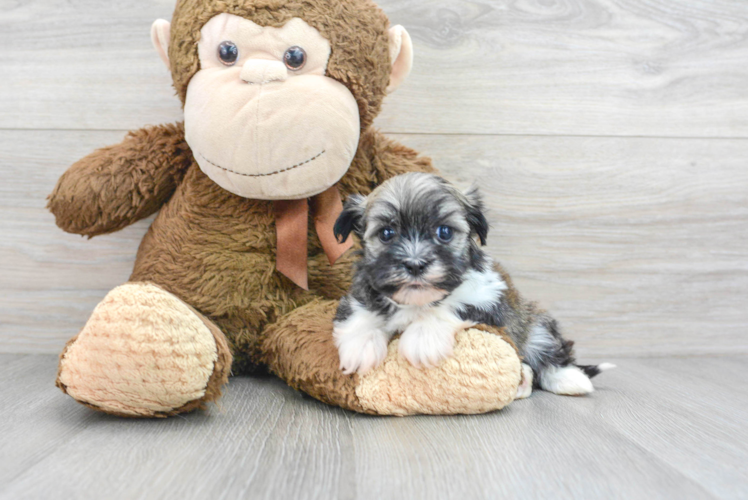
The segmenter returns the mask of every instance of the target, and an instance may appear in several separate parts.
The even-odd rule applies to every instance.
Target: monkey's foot
[[[390,342],[388,356],[380,366],[359,378],[356,391],[360,404],[369,412],[380,414],[402,415],[421,414],[470,414],[483,413],[503,408],[515,399],[521,377],[520,362],[515,349],[501,337],[485,331],[479,325],[456,334],[453,355],[431,369],[416,368],[398,353],[400,338]]]
[[[232,358],[224,335],[214,324],[175,296],[152,284],[146,283],[129,283],[113,289],[95,309],[83,330],[66,345],[60,358],[56,385],[80,403],[103,412],[127,417],[165,417],[199,408],[221,396],[221,388],[227,381]]]

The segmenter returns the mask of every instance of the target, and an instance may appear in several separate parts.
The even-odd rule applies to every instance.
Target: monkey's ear
[[[482,246],[486,245],[487,236],[489,228],[488,222],[484,214],[484,206],[481,195],[477,187],[473,186],[465,193],[466,202],[467,221],[472,231],[476,233]]]
[[[389,44],[390,58],[392,66],[390,81],[386,91],[390,93],[397,89],[409,74],[412,68],[413,62],[413,50],[411,37],[402,25],[397,25],[390,28],[388,33],[389,37]]]
[[[152,24],[151,31],[151,39],[153,44],[159,55],[167,67],[170,70],[170,66],[168,54],[168,48],[170,37],[170,24],[167,20],[159,19]]]
[[[358,236],[362,237],[363,233],[363,229],[362,225],[364,216],[367,198],[359,195],[350,195],[345,203],[343,210],[339,216],[334,226],[334,234],[337,240],[341,243],[345,242],[353,230]]]

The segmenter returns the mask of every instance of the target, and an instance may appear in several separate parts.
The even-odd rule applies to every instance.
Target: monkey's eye
[[[231,66],[235,64],[238,58],[238,48],[233,42],[229,41],[224,41],[219,45],[218,50],[218,56],[220,60],[223,64],[227,66]]]
[[[387,243],[391,241],[394,237],[395,235],[395,231],[393,228],[389,227],[383,227],[379,232],[379,238],[383,243]]]
[[[293,46],[285,52],[283,57],[285,65],[292,71],[298,71],[305,65],[307,57],[305,52],[302,48],[297,46]]]
[[[438,227],[436,233],[438,238],[441,242],[448,243],[453,239],[454,233],[453,229],[451,227],[444,225]]]

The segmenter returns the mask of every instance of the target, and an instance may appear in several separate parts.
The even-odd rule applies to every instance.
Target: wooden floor
[[[748,498],[748,390],[743,382],[748,378],[748,357],[662,358],[617,359],[618,368],[597,378],[597,392],[585,398],[562,397],[540,392],[497,413],[477,416],[386,418],[357,415],[308,399],[274,378],[233,378],[220,408],[165,420],[128,420],[103,415],[77,404],[54,387],[56,357],[45,355],[0,355],[0,401],[4,410],[0,419],[0,499],[82,499],[183,498],[353,499],[606,498],[647,499]]]

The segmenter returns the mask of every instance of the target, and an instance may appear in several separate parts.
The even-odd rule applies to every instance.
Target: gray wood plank
[[[128,279],[139,243],[150,222],[144,221],[115,234],[90,241],[82,237],[64,233],[55,226],[53,216],[45,209],[46,199],[57,179],[71,163],[98,147],[121,141],[125,132],[71,132],[59,133],[42,131],[24,132],[0,131],[0,168],[4,181],[0,187],[0,210],[4,214],[0,221],[0,259],[3,271],[0,275],[0,352],[57,352],[68,338],[78,332],[95,306],[109,290]]]
[[[392,470],[400,471],[397,483],[399,498],[674,498],[711,498],[706,490],[629,441],[608,427],[602,419],[579,417],[571,407],[576,400],[538,392],[530,400],[517,402],[496,415],[443,418],[418,417],[401,422],[376,420],[369,425],[354,427],[354,440],[356,444],[357,482],[366,493],[363,498],[389,498],[393,493],[392,483],[381,479],[390,476]],[[603,404],[597,394],[594,403]]]
[[[349,472],[350,434],[343,411],[311,400],[307,400],[275,378],[255,379],[232,379],[227,394],[218,408],[166,420],[131,420],[111,417],[88,410],[64,396],[49,382],[40,389],[36,384],[18,396],[19,410],[10,415],[11,426],[0,446],[4,476],[0,482],[0,498],[253,498],[350,498],[351,476]],[[53,377],[57,361],[49,356],[31,356],[38,370]],[[59,418],[63,411],[76,417]],[[54,427],[54,435],[46,430],[45,424]],[[33,409],[24,407],[36,397]]]
[[[413,35],[416,52],[415,69],[409,81],[388,99],[378,125],[389,132],[430,133],[748,137],[748,36],[748,3],[728,0],[691,0],[687,2],[661,2],[657,0],[586,0],[511,2],[480,0],[379,0],[393,22],[405,25]],[[112,2],[51,0],[46,2],[2,2],[0,22],[0,45],[6,49],[0,55],[0,128],[126,129],[178,119],[182,114],[165,69],[149,45],[149,26],[157,17],[170,18],[173,0]]]
[[[623,138],[584,138],[403,135],[396,138],[432,156],[447,177],[464,186],[478,180],[486,196],[492,230],[489,235],[489,252],[509,268],[522,292],[553,312],[577,344],[580,356],[732,353],[748,351],[745,329],[748,319],[744,299],[748,294],[748,140],[699,140]],[[58,352],[66,340],[79,331],[96,303],[111,289],[128,278],[139,242],[148,227],[147,221],[115,234],[89,240],[60,231],[44,207],[46,195],[68,165],[94,148],[121,140],[124,132],[47,131],[0,131],[0,167],[6,182],[0,186],[0,210],[9,215],[0,219],[0,262],[4,262],[0,282],[0,352]]]
[[[606,387],[612,388],[615,393],[609,400],[609,404],[595,407],[599,415],[621,434],[695,481],[711,494],[720,498],[745,498],[748,494],[748,402],[743,382],[748,371],[748,359],[744,358],[666,359],[628,360],[622,363],[622,369],[606,380]],[[585,411],[581,405],[574,410]]]
[[[561,397],[540,392],[499,412],[480,416],[381,418],[353,414],[304,398],[274,378],[233,378],[220,408],[165,420],[126,420],[97,414],[64,397],[47,380],[54,374],[55,360],[52,356],[0,356],[0,376],[13,383],[0,385],[0,402],[18,402],[0,416],[4,431],[0,437],[0,498],[248,498],[675,498],[740,498],[748,491],[746,399],[734,396],[728,376],[746,377],[748,357],[613,359],[620,367],[596,379],[596,393],[586,398]]]
[[[0,357],[0,378],[3,382],[0,392],[0,404],[4,411],[0,418],[3,430],[0,434],[0,496],[4,495],[2,491],[13,479],[43,460],[54,450],[88,428],[97,416],[82,406],[66,404],[63,394],[54,386],[57,364],[56,356],[9,355],[5,354]]]
[[[485,195],[492,229],[488,237],[489,253],[506,265],[522,292],[553,312],[583,355],[748,353],[748,340],[744,334],[748,316],[744,302],[748,287],[748,141],[652,139],[643,138],[515,137],[438,137],[410,135],[403,138],[408,145],[431,154],[444,174],[459,185],[479,184]]]
[[[0,5],[0,44],[5,48],[0,55],[0,107],[3,111],[0,128],[129,129],[178,119],[181,115],[179,103],[174,95],[169,74],[152,47],[150,40],[150,24],[158,18],[171,18],[175,1],[163,0],[109,2],[56,0],[40,2],[19,2],[4,0]]]
[[[649,0],[583,0],[508,2],[487,0],[471,1],[440,0],[388,0],[379,1],[394,22],[403,24],[413,33],[416,45],[416,64],[411,82],[391,98],[378,125],[391,132],[503,134],[745,137],[748,130],[748,68],[739,62],[748,59],[748,3],[725,0],[691,0],[684,2]]]

